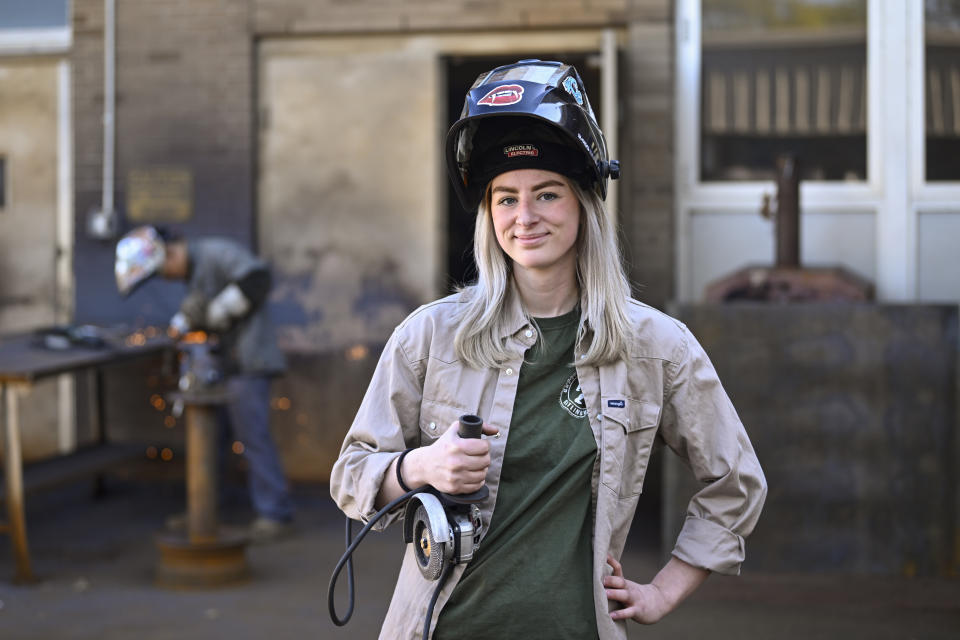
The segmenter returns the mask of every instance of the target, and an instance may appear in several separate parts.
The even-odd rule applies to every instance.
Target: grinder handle
[[[483,419],[478,416],[470,414],[466,414],[459,417],[458,430],[458,435],[462,438],[479,439],[482,434]],[[476,491],[468,494],[449,494],[441,493],[440,496],[445,505],[453,504],[466,505],[480,502],[486,499],[489,494],[489,488],[485,485]]]
[[[481,437],[482,433],[483,420],[478,416],[470,414],[466,414],[459,417],[458,432],[459,437],[477,439]]]

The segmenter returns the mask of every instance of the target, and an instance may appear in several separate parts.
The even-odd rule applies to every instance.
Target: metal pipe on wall
[[[114,209],[115,127],[115,69],[116,47],[116,7],[115,0],[104,0],[104,96],[103,121],[102,194],[101,208],[88,212],[86,226],[88,236],[103,240],[109,240],[115,237],[117,230],[117,215]]]
[[[104,83],[103,146],[102,209],[108,215],[113,211],[114,201],[114,164],[115,142],[115,53],[116,27],[115,0],[105,0],[104,51]]]

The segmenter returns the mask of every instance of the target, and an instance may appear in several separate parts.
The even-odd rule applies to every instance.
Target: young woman
[[[475,250],[478,280],[458,293],[419,308],[398,327],[389,340],[331,475],[331,495],[348,516],[365,521],[406,490],[428,484],[445,493],[469,493],[487,485],[490,495],[480,506],[484,534],[472,561],[455,567],[440,591],[430,624],[432,638],[626,638],[626,619],[652,624],[671,611],[713,571],[736,574],[744,556],[743,539],[755,526],[766,492],[765,479],[747,436],[704,351],[681,323],[631,298],[610,220],[603,206],[607,177],[617,177],[576,69],[556,62],[522,61],[481,75],[468,94],[463,115],[448,133],[447,164],[462,204],[476,213]],[[687,462],[703,487],[693,498],[670,561],[647,585],[626,579],[619,561],[640,493],[654,439],[660,438]],[[435,584],[421,577],[410,545],[380,637],[418,638]],[[461,439],[455,426],[460,415],[469,413],[484,417],[483,439]],[[399,516],[399,510],[377,524],[381,529]]]

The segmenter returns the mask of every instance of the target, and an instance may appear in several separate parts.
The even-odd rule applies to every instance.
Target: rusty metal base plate
[[[705,302],[714,303],[745,301],[784,302],[866,302],[874,299],[873,284],[844,267],[839,266],[797,268],[756,266],[744,268],[708,284],[705,291]]]
[[[237,530],[221,527],[216,538],[204,542],[191,541],[185,532],[165,532],[157,536],[156,543],[160,555],[157,567],[156,579],[159,586],[167,588],[203,588],[224,586],[249,581],[250,574],[245,555],[248,539],[246,535]]]

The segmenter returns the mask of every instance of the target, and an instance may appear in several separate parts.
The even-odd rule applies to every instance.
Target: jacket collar
[[[523,308],[522,302],[511,277],[506,297],[506,312],[504,322],[499,328],[498,338],[502,340],[508,337],[517,335],[520,331],[533,327]],[[583,342],[579,345],[578,352],[586,348],[592,339],[592,332],[588,327]],[[526,343],[526,339],[520,341]]]
[[[506,295],[506,311],[504,323],[501,327],[501,335],[497,337],[503,338],[514,335],[521,330],[530,326],[530,322],[524,311],[522,302],[516,288],[515,284],[511,278]]]

